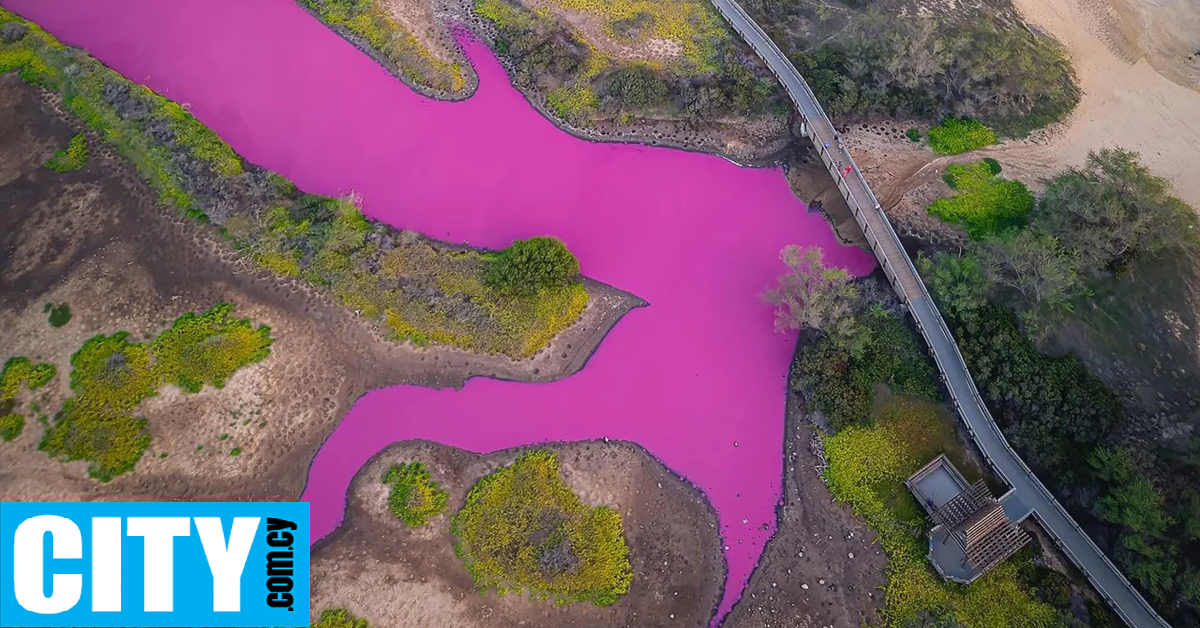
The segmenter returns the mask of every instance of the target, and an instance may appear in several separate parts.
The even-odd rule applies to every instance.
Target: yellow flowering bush
[[[134,468],[151,441],[145,420],[132,414],[143,400],[156,394],[161,384],[176,383],[186,392],[197,392],[206,384],[218,387],[237,369],[266,358],[271,342],[267,326],[253,327],[247,319],[230,319],[231,305],[220,304],[200,316],[188,312],[149,344],[131,342],[127,332],[96,336],[88,340],[72,357],[71,388],[75,395],[67,400],[46,431],[39,447],[50,456],[66,460],[89,461],[89,475],[105,482]]]
[[[546,451],[534,451],[522,455],[513,463],[480,480],[468,495],[465,506],[452,519],[452,532],[458,539],[455,549],[481,590],[495,588],[502,592],[527,592],[533,597],[560,602],[590,601],[601,606],[611,604],[628,592],[633,576],[619,513],[607,507],[590,508],[562,481],[556,454]]]
[[[420,527],[445,510],[448,494],[439,484],[432,479],[427,468],[422,463],[413,462],[405,465],[392,465],[383,477],[383,482],[390,486],[388,501],[389,510],[411,527]]]

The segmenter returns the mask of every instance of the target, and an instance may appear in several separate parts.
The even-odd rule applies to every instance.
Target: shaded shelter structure
[[[1003,504],[993,496],[983,480],[970,485],[944,454],[940,455],[907,478],[905,484],[922,505],[935,525],[930,532],[930,560],[941,575],[949,580],[965,584],[972,582],[1031,541],[1029,535],[1011,519]]]

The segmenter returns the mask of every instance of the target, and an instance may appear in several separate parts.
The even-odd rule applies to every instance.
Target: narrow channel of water
[[[419,437],[482,453],[542,441],[608,438],[636,441],[704,492],[718,513],[730,572],[714,624],[724,618],[740,594],[776,524],[774,510],[781,493],[784,392],[794,336],[773,333],[771,308],[758,298],[782,270],[777,254],[786,243],[822,245],[828,261],[860,274],[872,270],[875,260],[861,250],[841,247],[821,215],[807,213],[778,169],[742,169],[716,157],[658,148],[584,142],[556,129],[527,104],[484,45],[469,41],[465,48],[481,79],[478,94],[463,103],[447,103],[421,98],[288,0],[3,0],[1,4],[39,23],[66,43],[81,46],[115,70],[184,104],[248,159],[289,177],[306,191],[331,195],[356,191],[367,215],[438,238],[500,248],[517,238],[548,234],[562,238],[579,257],[585,274],[636,294],[651,303],[622,319],[580,374],[549,385],[474,379],[460,392],[401,386],[371,392],[356,404],[316,457],[303,498],[313,504],[314,540],[333,530],[341,520],[349,481],[366,460],[392,442]]]

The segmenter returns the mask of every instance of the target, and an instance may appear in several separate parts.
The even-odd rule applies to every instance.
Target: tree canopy
[[[778,279],[778,285],[763,294],[764,300],[777,306],[775,317],[775,329],[781,333],[806,328],[814,328],[826,333],[839,344],[857,353],[866,339],[863,329],[854,318],[853,310],[859,294],[848,271],[843,268],[825,266],[822,248],[815,246],[801,247],[790,244],[781,251],[780,258],[789,270]]]

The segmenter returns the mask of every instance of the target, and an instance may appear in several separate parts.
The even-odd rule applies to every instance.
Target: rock
[[[13,43],[23,38],[28,31],[27,25],[16,22],[9,22],[0,29],[0,38],[7,43]]]

